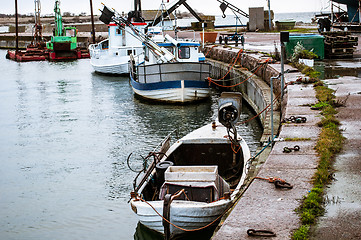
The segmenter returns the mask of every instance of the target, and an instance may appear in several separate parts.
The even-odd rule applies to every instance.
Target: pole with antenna
[[[94,22],[93,7],[92,0],[90,0],[90,5],[91,17],[92,29],[92,33],[91,31],[92,35],[92,40],[95,45],[96,40],[95,42],[95,29]]]
[[[270,0],[268,0],[268,8],[269,22],[269,31],[273,30],[272,29],[271,14],[270,4]]]
[[[15,0],[15,18],[16,30],[16,34],[15,38],[16,42],[16,50],[15,54],[19,53],[18,52],[18,5],[17,0]]]

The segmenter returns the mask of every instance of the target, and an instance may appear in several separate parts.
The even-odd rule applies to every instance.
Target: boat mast
[[[334,20],[334,16],[333,7],[334,5],[332,0],[330,1],[331,13],[331,22],[333,26]]]
[[[92,40],[95,45],[96,40],[95,42],[95,29],[94,22],[93,7],[92,0],[90,0],[90,8],[91,14],[92,30],[91,34],[92,36]]]
[[[148,36],[134,27],[134,25],[128,20],[124,18],[115,10],[111,11],[109,8],[104,5],[104,9],[102,10],[102,14],[99,19],[104,23],[107,24],[112,21],[116,23],[118,27],[123,29],[136,38],[152,51],[157,60],[164,63],[169,62],[177,62],[175,56],[163,47],[161,47]],[[128,26],[129,30],[126,28]]]
[[[18,51],[18,7],[17,0],[15,0],[15,18],[16,30],[16,34],[15,38],[16,42],[16,54]]]

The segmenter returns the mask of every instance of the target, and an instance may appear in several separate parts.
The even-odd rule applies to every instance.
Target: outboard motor
[[[241,93],[229,92],[223,92],[218,102],[218,119],[221,124],[228,128],[232,128],[237,122],[239,119],[240,114],[242,107],[242,95]]]

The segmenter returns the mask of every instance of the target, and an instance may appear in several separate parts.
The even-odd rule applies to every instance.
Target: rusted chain
[[[262,230],[248,229],[247,231],[247,235],[253,237],[276,237],[276,235],[273,231],[269,230]]]
[[[296,116],[291,116],[288,118],[284,118],[282,121],[282,123],[292,122],[293,123],[304,123],[308,120],[307,119],[306,117]]]
[[[296,145],[292,148],[288,147],[284,147],[283,150],[284,153],[289,153],[293,151],[291,150],[295,151],[299,151],[300,149],[301,148],[297,145]]]
[[[268,181],[270,183],[274,183],[275,187],[278,188],[283,188],[292,189],[293,187],[292,185],[288,183],[284,180],[280,178],[275,178],[271,177],[267,178],[259,177],[254,177],[254,179],[259,179]]]

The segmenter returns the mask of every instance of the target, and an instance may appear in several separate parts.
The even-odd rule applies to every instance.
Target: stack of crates
[[[335,31],[333,32],[326,32],[322,33],[325,38],[325,51],[326,57],[331,58],[352,58],[355,48],[358,44],[358,37],[356,36],[352,36],[350,32],[346,31]]]

